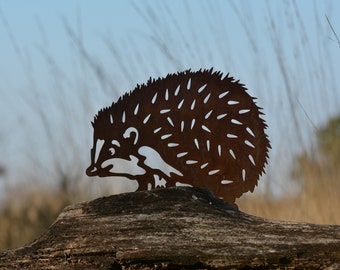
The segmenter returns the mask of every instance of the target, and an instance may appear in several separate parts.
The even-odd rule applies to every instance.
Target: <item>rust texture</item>
[[[219,197],[232,204],[244,193],[254,189],[267,161],[270,144],[265,132],[266,126],[265,122],[261,117],[262,112],[248,93],[246,87],[228,75],[224,76],[219,72],[215,72],[211,69],[194,72],[189,70],[155,80],[151,79],[145,84],[139,85],[131,92],[125,94],[109,107],[100,110],[92,123],[94,130],[93,147],[91,151],[91,165],[86,169],[87,176],[121,176],[138,181],[138,190],[148,190],[159,187],[167,187],[183,184],[210,189]]]

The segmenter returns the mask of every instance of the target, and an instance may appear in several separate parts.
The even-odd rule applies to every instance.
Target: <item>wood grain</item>
[[[0,253],[0,269],[20,268],[45,269],[211,269],[247,269],[258,268],[271,269],[275,268],[292,269],[340,269],[340,225],[321,225],[269,220],[249,215],[235,209],[214,196],[209,190],[185,187],[178,187],[123,194],[99,198],[95,200],[66,207],[49,229],[37,239],[21,248]]]

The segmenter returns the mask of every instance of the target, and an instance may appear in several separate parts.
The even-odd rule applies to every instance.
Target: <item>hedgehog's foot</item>
[[[167,187],[167,181],[163,178],[157,175],[153,175],[154,179],[154,187],[157,188]]]

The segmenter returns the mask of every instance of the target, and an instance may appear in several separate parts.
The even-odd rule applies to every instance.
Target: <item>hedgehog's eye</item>
[[[109,151],[112,156],[115,154],[115,150],[112,146],[110,149],[109,147]]]
[[[115,152],[115,148],[120,147],[120,145],[119,141],[115,140],[112,140],[111,143],[112,147],[109,148],[109,151],[112,156],[114,155],[116,151]]]

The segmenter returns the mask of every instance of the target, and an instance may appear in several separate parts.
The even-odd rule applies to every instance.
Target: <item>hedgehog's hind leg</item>
[[[235,198],[231,198],[224,196],[222,197],[220,197],[224,202],[233,208],[235,208],[237,210],[239,209],[237,203],[236,205],[236,200]]]
[[[226,202],[228,205],[237,210],[239,210],[238,205],[237,206],[236,202]]]

